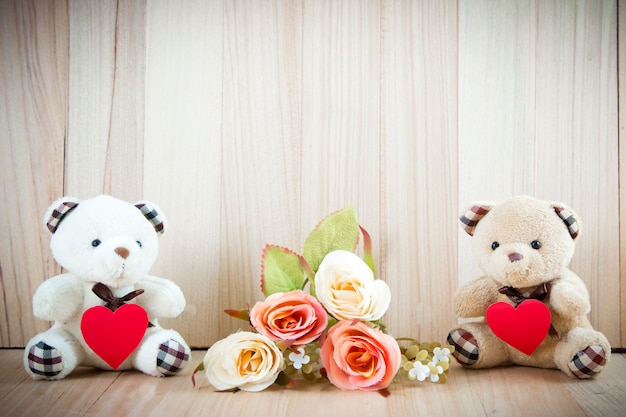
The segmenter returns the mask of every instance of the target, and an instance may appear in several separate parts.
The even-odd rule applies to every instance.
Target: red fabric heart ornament
[[[135,304],[124,304],[114,312],[103,306],[97,306],[87,309],[83,314],[81,321],[81,331],[88,346],[101,358],[115,370],[120,366],[140,343],[147,329],[148,323],[148,315],[143,308]]]
[[[519,350],[527,355],[531,355],[546,337],[549,331],[551,323],[551,315],[547,306],[538,300],[528,299],[519,304],[517,308],[504,302],[498,302],[489,306],[486,312],[486,320],[489,326],[495,335],[506,343]]]

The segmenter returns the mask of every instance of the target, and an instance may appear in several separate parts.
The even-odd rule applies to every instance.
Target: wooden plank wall
[[[470,251],[470,238],[459,231],[456,218],[461,209],[476,199],[498,201],[517,193],[566,202],[582,216],[585,226],[572,266],[589,286],[592,299],[591,321],[616,345],[625,345],[626,314],[620,297],[626,295],[626,272],[620,272],[620,225],[619,159],[618,70],[618,6],[615,1],[382,0],[378,1],[104,0],[0,0],[0,215],[0,347],[18,347],[48,325],[32,317],[30,300],[42,280],[61,271],[51,257],[41,218],[48,204],[63,194],[85,198],[105,192],[130,201],[147,198],[159,204],[171,222],[152,273],[178,281],[187,297],[188,308],[180,318],[164,322],[179,329],[193,347],[205,347],[243,324],[223,315],[222,309],[243,307],[261,298],[258,282],[261,250],[266,242],[301,250],[306,235],[324,215],[351,204],[372,236],[380,274],[392,287],[393,301],[385,321],[394,335],[442,341],[455,320],[450,297],[456,286],[480,273]]]
[[[626,106],[619,106],[619,197],[620,215],[619,219],[620,231],[620,291],[621,309],[620,314],[621,332],[622,336],[621,341],[621,346],[626,346],[626,303],[623,301],[626,300],[626,245],[621,244],[626,238],[626,168],[626,151],[625,146],[626,142]],[[618,101],[623,102],[626,98],[626,42],[618,42]],[[618,19],[617,23],[618,33],[618,38],[623,40],[626,35],[626,9],[622,3],[618,3]]]

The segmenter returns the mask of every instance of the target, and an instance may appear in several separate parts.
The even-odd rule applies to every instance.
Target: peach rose
[[[347,251],[339,250],[331,252],[324,257],[315,276],[315,288],[317,297],[331,315],[340,320],[346,320],[359,319],[369,321],[379,320],[385,313],[390,305],[391,297],[390,289],[384,281],[375,279],[372,270],[358,255]]]
[[[262,390],[273,384],[284,366],[283,354],[273,341],[258,333],[242,331],[234,333],[212,345],[205,355],[204,366],[209,383],[219,390],[227,390],[237,388],[242,390],[254,392]]]
[[[397,342],[392,336],[388,335],[364,322],[340,321],[330,329],[320,351],[320,356],[328,378],[333,385],[344,390],[365,390],[370,391],[384,389],[391,383],[400,366],[401,353]]]
[[[285,293],[276,293],[269,296],[262,302],[257,302],[250,311],[250,322],[258,332],[275,341],[289,340],[295,345],[304,345],[317,339],[326,328],[328,319],[326,311],[316,298],[300,290],[296,290]]]

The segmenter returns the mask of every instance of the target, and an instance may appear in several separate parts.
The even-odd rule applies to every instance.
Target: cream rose
[[[315,276],[315,289],[317,297],[331,315],[337,319],[344,320],[360,319],[368,321],[379,320],[385,313],[390,305],[391,297],[390,289],[384,281],[375,279],[372,271],[366,263],[356,254],[346,251],[339,250],[328,253],[322,261]]]
[[[216,343],[208,350],[204,359],[204,365],[207,379],[217,390],[227,390],[236,388],[252,392],[261,391],[273,384],[284,366],[284,361],[282,353],[272,341],[266,337],[256,333],[243,331],[232,334]]]

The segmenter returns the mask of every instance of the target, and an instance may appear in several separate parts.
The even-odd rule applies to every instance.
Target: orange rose
[[[275,341],[290,341],[295,345],[304,345],[317,339],[326,328],[328,319],[327,314],[322,305],[313,297],[300,290],[295,290],[285,293],[276,293],[269,296],[262,302],[257,302],[250,311],[250,322],[258,332]]]
[[[321,348],[320,356],[330,382],[338,388],[346,390],[364,390],[371,391],[386,388],[392,381],[400,366],[401,353],[397,342],[393,337],[378,330],[363,322],[341,321],[329,329],[327,337]]]

